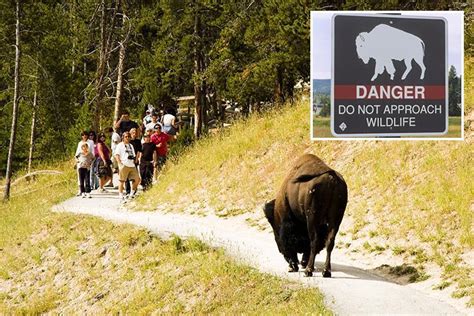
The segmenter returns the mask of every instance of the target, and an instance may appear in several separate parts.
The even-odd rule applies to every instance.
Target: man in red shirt
[[[167,157],[168,148],[167,144],[170,139],[169,135],[161,131],[161,124],[156,124],[154,128],[155,132],[151,137],[151,141],[156,145],[157,157],[157,161],[155,167],[154,178],[155,182],[159,172],[165,164]]]

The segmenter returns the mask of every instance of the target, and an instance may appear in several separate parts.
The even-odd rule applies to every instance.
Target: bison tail
[[[328,225],[326,224],[322,224],[317,227],[317,235],[316,254],[317,254],[325,247],[326,241],[328,234]]]

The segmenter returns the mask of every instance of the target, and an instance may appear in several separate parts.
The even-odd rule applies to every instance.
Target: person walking
[[[104,188],[105,184],[110,180],[112,180],[112,170],[111,168],[112,162],[110,158],[111,151],[105,142],[106,141],[106,137],[104,133],[100,133],[98,136],[98,140],[97,147],[98,155],[97,162],[98,160],[98,165],[99,187],[98,191],[102,193],[107,192]]]
[[[162,118],[162,131],[167,134],[172,136],[173,140],[176,136],[177,132],[176,118],[173,114],[174,110],[173,112],[170,108],[165,109],[165,114]]]
[[[151,116],[151,122],[148,123],[145,127],[145,131],[150,129],[153,130],[155,125],[158,124],[162,125],[159,121],[159,114],[157,112],[153,112]]]
[[[91,151],[94,155],[94,160],[91,167],[90,174],[90,180],[91,190],[96,190],[99,186],[99,179],[97,174],[98,172],[98,157],[99,157],[97,149],[97,136],[95,131],[91,130],[89,133],[89,140],[90,140],[94,143],[94,147],[93,151]]]
[[[144,134],[144,142],[142,146],[142,151],[139,156],[140,158],[140,162],[139,166],[141,179],[141,184],[145,192],[151,185],[153,177],[154,168],[157,163],[157,157],[156,146],[151,140],[151,136],[148,134]]]
[[[121,136],[122,136],[124,132],[128,132],[129,131],[133,128],[139,128],[138,124],[130,119],[130,115],[128,111],[124,110],[122,114],[120,119],[114,123],[114,127],[117,133]]]
[[[167,158],[168,146],[167,144],[170,139],[170,135],[167,134],[161,131],[161,125],[156,124],[154,133],[151,137],[151,141],[156,145],[157,159],[154,176],[154,181],[156,181],[159,173],[163,167],[165,163]]]
[[[150,137],[150,141],[151,139],[152,134],[153,136],[154,130],[154,125],[152,128],[148,128],[146,129],[143,137],[141,141],[142,142],[142,146],[145,141],[144,139],[146,135],[147,136]]]
[[[81,139],[78,143],[75,153],[75,157],[77,157],[82,151],[82,146],[83,144],[87,144],[90,152],[93,152],[94,148],[94,143],[93,141],[89,139],[89,133],[86,131],[82,131],[81,134]],[[80,186],[80,181],[79,172],[77,168],[76,169],[77,172],[78,186]],[[82,194],[79,188],[78,194],[77,192],[76,196],[81,196]]]
[[[79,184],[81,196],[84,198],[86,197],[91,198],[90,191],[91,193],[90,180],[90,171],[91,165],[94,159],[94,155],[90,152],[88,144],[85,143],[81,145],[81,152],[75,156],[77,164],[77,168],[79,176]]]
[[[129,132],[124,132],[122,136],[122,141],[117,147],[115,153],[115,157],[118,163],[119,169],[119,196],[121,200],[125,200],[125,196],[123,194],[124,184],[127,179],[131,180],[133,184],[132,187],[132,191],[130,195],[131,199],[135,196],[136,192],[139,182],[139,175],[137,170],[135,166],[136,156],[133,146],[130,143],[130,139],[131,137]]]
[[[82,145],[85,143],[87,143],[89,147],[89,151],[93,152],[94,148],[94,143],[93,141],[89,139],[89,133],[86,131],[82,131],[81,134],[81,141],[79,141],[79,142],[76,149],[75,155],[77,155],[82,152]]]
[[[113,169],[113,173],[117,173],[118,171],[118,165],[116,160],[115,159],[115,150],[117,146],[121,141],[121,136],[116,132],[118,131],[113,131],[111,137],[111,145],[112,157]]]
[[[135,162],[135,167],[138,168],[139,158],[139,156],[142,150],[142,144],[140,138],[140,129],[138,128],[132,128],[130,131],[130,143],[133,147],[136,155],[137,156]],[[125,183],[125,188],[127,196],[128,195],[130,195],[131,191],[131,187],[130,182],[128,179]]]

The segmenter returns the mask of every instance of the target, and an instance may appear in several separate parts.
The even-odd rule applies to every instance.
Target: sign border
[[[364,13],[353,13],[353,12],[346,14],[340,12],[334,14],[331,18],[331,98],[331,116],[330,127],[332,135],[337,138],[344,138],[369,136],[369,138],[384,137],[416,136],[438,136],[447,135],[449,128],[448,124],[449,122],[448,75],[448,22],[446,18],[442,16],[427,16],[383,14],[374,13],[370,14]],[[358,16],[377,17],[392,18],[413,19],[442,20],[445,25],[445,105],[446,114],[445,119],[445,130],[441,132],[413,133],[414,132],[400,133],[374,133],[352,134],[340,134],[336,133],[334,123],[334,74],[335,56],[334,58],[335,40],[334,32],[335,24],[335,18],[338,16]],[[403,13],[403,11],[399,11],[398,12]]]

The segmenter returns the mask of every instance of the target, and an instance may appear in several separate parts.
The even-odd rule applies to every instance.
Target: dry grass
[[[129,225],[116,225],[93,217],[54,213],[50,212],[51,206],[75,193],[76,187],[75,173],[67,162],[60,167],[65,175],[38,177],[36,182],[19,184],[13,192],[11,202],[0,205],[0,314],[39,314],[43,313],[86,314],[107,314],[123,312],[135,314],[164,313],[275,314],[312,313],[331,314],[323,305],[321,294],[314,288],[310,289],[269,276],[243,265],[233,263],[220,250],[212,249],[196,240],[181,240],[178,236],[165,242],[143,230]],[[24,193],[28,189],[33,193]]]
[[[326,141],[310,143],[309,138],[308,110],[307,101],[301,101],[295,105],[286,107],[264,116],[256,115],[243,122],[239,123],[217,136],[201,140],[177,161],[168,165],[158,184],[138,201],[138,208],[152,210],[159,208],[171,211],[183,211],[199,214],[210,212],[222,216],[245,214],[252,218],[247,221],[258,227],[266,223],[260,208],[264,201],[273,198],[288,168],[297,157],[306,152],[314,153],[344,175],[349,187],[349,200],[347,215],[353,223],[351,229],[341,233],[352,234],[353,239],[376,236],[386,240],[393,248],[422,249],[422,252],[407,251],[401,255],[421,269],[426,262],[433,262],[441,267],[446,282],[452,282],[457,288],[457,296],[469,296],[474,305],[474,286],[472,276],[472,265],[466,261],[474,246],[473,224],[474,168],[474,151],[472,142],[450,141]],[[472,75],[474,64],[472,60],[466,63],[465,110],[470,111],[474,108],[473,103]],[[469,137],[473,131],[466,131]]]

